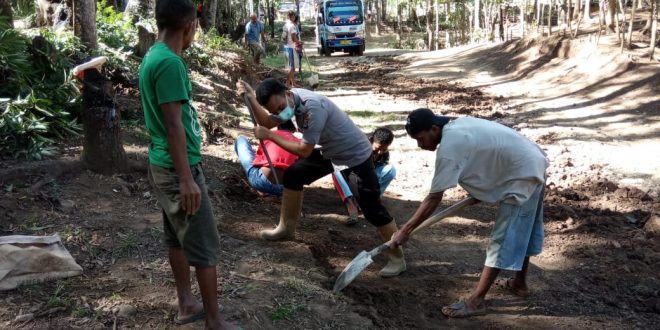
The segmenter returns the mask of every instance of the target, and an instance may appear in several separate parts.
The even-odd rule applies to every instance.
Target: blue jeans
[[[383,195],[386,189],[389,185],[396,175],[396,170],[394,166],[390,164],[386,165],[377,167],[376,166],[375,171],[379,181],[380,187],[380,194]]]
[[[396,175],[396,170],[394,166],[390,164],[386,164],[388,165],[380,166],[375,168],[375,172],[379,182],[380,188],[380,195],[382,196],[389,185]],[[351,190],[343,175],[339,171],[335,171],[333,174],[337,180],[340,188],[344,194],[344,197],[347,198],[354,195]]]
[[[239,136],[235,142],[234,148],[240,163],[247,177],[249,185],[258,191],[271,195],[281,196],[283,191],[283,186],[272,183],[263,173],[260,167],[256,167],[252,166],[255,157],[255,153],[248,139],[243,136]]]

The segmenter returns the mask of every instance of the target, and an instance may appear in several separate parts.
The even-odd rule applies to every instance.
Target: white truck
[[[317,15],[316,26],[316,34],[317,48],[319,55],[329,56],[336,51],[341,51],[349,53],[352,55],[363,55],[365,48],[365,20],[363,0],[319,0],[316,4],[316,11]]]

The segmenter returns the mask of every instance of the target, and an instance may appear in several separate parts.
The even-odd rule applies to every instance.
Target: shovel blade
[[[362,251],[349,263],[338,277],[333,288],[333,292],[338,292],[347,286],[365,269],[371,264],[374,263],[370,252]]]

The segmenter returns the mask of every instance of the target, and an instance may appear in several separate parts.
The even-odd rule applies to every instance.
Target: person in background
[[[392,131],[385,127],[380,127],[375,130],[368,139],[372,145],[374,166],[376,174],[378,178],[380,187],[380,195],[382,196],[389,185],[396,175],[396,170],[394,166],[389,163],[390,154],[389,153],[389,148],[393,141],[394,135]],[[339,171],[335,171],[332,176],[334,185],[346,207],[349,214],[349,218],[346,222],[347,226],[357,223],[358,215],[358,208],[357,200],[352,191],[355,191],[355,182],[355,178],[350,176],[346,176]]]
[[[288,71],[286,85],[291,88],[295,87],[295,71],[299,63],[299,58],[297,54],[298,50],[302,48],[302,44],[299,38],[299,32],[297,27],[295,24],[296,13],[292,11],[288,11],[287,20],[284,25],[283,29],[282,38],[285,42],[284,49],[284,53],[287,59],[286,68]]]
[[[247,137],[243,136],[239,136],[236,140],[234,147],[240,163],[245,172],[250,186],[259,192],[265,194],[277,196],[282,196],[283,184],[276,184],[274,177],[278,177],[278,182],[282,183],[284,171],[299,158],[297,155],[288,152],[269,140],[264,140],[264,144],[266,149],[275,169],[276,173],[273,173],[269,165],[263,149],[260,144],[255,153]],[[276,134],[288,140],[295,141],[300,141],[292,134],[297,130],[291,120],[279,125],[277,130],[272,131]]]
[[[256,64],[260,64],[260,60],[262,56],[265,57],[266,55],[264,46],[265,44],[265,29],[263,23],[257,20],[257,14],[252,14],[250,17],[250,21],[246,24],[245,29],[245,34],[246,42],[249,47],[254,55],[254,61]]]

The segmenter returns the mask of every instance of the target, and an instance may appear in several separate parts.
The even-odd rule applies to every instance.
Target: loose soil
[[[376,273],[386,260],[381,256],[357,280],[338,294],[330,291],[337,275],[357,253],[380,244],[373,227],[363,220],[352,228],[343,224],[347,214],[327,177],[306,188],[303,216],[295,241],[269,243],[258,238],[259,230],[274,226],[279,214],[279,200],[258,195],[248,186],[233,151],[233,139],[224,132],[203,147],[203,163],[221,237],[221,262],[218,268],[219,301],[224,318],[247,329],[252,329],[493,328],[587,328],[591,329],[652,328],[660,324],[660,240],[649,224],[656,223],[660,200],[654,186],[625,185],[603,163],[584,164],[573,149],[555,149],[556,134],[533,132],[527,135],[548,150],[552,164],[546,189],[544,252],[531,260],[529,279],[531,295],[522,300],[494,287],[488,297],[489,315],[462,320],[448,319],[441,315],[440,308],[468,295],[478,280],[497,207],[490,205],[474,205],[420,233],[406,247],[407,271],[396,279],[380,279]],[[3,235],[20,234],[42,235],[57,232],[85,272],[79,277],[26,286],[0,294],[0,328],[104,329],[109,328],[174,328],[174,287],[166,256],[159,239],[163,232],[159,209],[143,171],[106,177],[84,171],[66,174],[32,192],[30,188],[44,177],[38,174],[2,182],[0,205],[0,231]],[[439,79],[412,72],[420,59],[369,55],[362,57],[336,56],[312,59],[321,70],[322,83],[318,91],[332,97],[366,133],[383,124],[394,129],[396,137],[392,148],[392,161],[399,174],[382,200],[400,225],[408,219],[427,192],[434,165],[433,153],[419,150],[402,128],[407,111],[424,106],[455,116],[470,115],[499,121],[528,134],[530,122],[511,101],[465,80]],[[127,150],[139,160],[146,156],[146,141],[142,130],[135,128],[126,131]],[[463,197],[466,193],[458,187],[447,192],[443,207]],[[73,141],[66,146],[62,159],[76,157],[81,145]],[[249,123],[244,121],[233,130],[249,136]],[[32,313],[36,317],[27,321],[14,321],[18,315]],[[239,75],[231,75],[223,84],[228,91]],[[136,313],[122,313],[120,307],[128,305],[136,308]],[[182,329],[202,329],[203,322],[197,322]],[[210,93],[208,103],[217,106],[211,99],[221,97]],[[228,105],[238,101],[226,94]],[[25,165],[6,162],[12,169]]]

